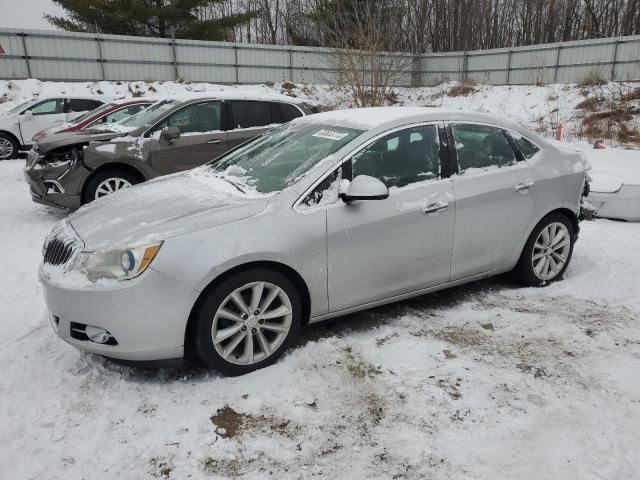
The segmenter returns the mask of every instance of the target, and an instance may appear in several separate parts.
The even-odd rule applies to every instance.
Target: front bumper
[[[31,166],[27,160],[27,166],[24,170],[24,176],[29,186],[32,199],[35,202],[49,206],[61,208],[76,209],[81,206],[80,188],[83,184],[84,180],[91,172],[83,166],[76,166],[72,168],[68,166],[56,166],[48,167],[37,164]]]
[[[116,282],[110,287],[63,288],[55,285],[41,272],[40,280],[44,287],[45,300],[51,315],[53,329],[60,338],[78,349],[95,353],[116,359],[131,361],[153,361],[180,358],[184,357],[184,339],[188,317],[199,293],[195,291],[150,268],[139,277],[128,281]],[[72,323],[100,327],[111,333],[117,344],[113,345],[98,344],[87,339],[72,338]]]

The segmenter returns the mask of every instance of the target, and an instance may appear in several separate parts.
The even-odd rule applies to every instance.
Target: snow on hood
[[[207,166],[193,170],[159,178],[97,200],[80,209],[69,217],[71,225],[84,242],[86,251],[129,245],[140,245],[162,240],[201,229],[235,221],[252,216],[264,210],[271,195],[264,195],[251,191],[243,193],[225,180],[209,173]]]

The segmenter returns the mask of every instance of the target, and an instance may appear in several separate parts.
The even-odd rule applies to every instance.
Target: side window
[[[530,158],[540,151],[540,148],[538,147],[525,137],[522,136],[515,133],[512,133],[511,135],[517,144],[525,158]]]
[[[231,112],[233,120],[232,128],[236,129],[266,126],[271,124],[271,111],[269,102],[253,101],[231,101]]]
[[[439,141],[437,127],[432,125],[411,128],[392,133],[378,140],[352,158],[352,176],[367,175],[380,179],[389,187],[402,187],[409,184],[432,179],[440,178]]]
[[[459,170],[460,174],[473,169],[483,169],[494,166],[501,167],[513,165],[517,162],[515,154],[508,141],[505,133],[499,128],[483,125],[467,124],[452,125]]]
[[[69,110],[73,112],[80,112],[89,111],[93,110],[103,104],[102,102],[94,100],[88,99],[69,99]]]
[[[29,109],[34,115],[41,115],[58,114],[63,113],[64,101],[61,99],[52,99],[50,100],[46,100],[42,102],[37,104]]]
[[[287,122],[302,116],[302,114],[299,109],[294,106],[290,104],[283,103],[279,103],[278,105],[281,111],[284,118],[284,122]]]
[[[310,207],[318,205],[325,205],[336,202],[338,200],[339,188],[341,177],[340,173],[341,169],[339,168],[329,175],[319,184],[313,190],[300,204],[300,208]]]
[[[207,102],[201,103],[191,104],[174,113],[160,125],[156,129],[161,129],[170,126],[177,127],[182,134],[194,132],[201,133],[220,130],[221,106],[221,102]]]

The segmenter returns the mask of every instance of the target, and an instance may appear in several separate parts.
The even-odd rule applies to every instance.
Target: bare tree
[[[388,52],[406,52],[408,48],[407,37],[396,21],[402,19],[395,10],[395,3],[376,0],[336,0],[324,1],[320,0],[316,12],[318,20],[316,24],[320,29],[319,33],[325,44],[331,45],[333,53],[327,56],[327,60],[336,72],[341,83],[349,87],[355,104],[359,107],[384,105],[392,96],[393,89],[398,86],[403,76],[409,76],[413,58],[411,54],[392,54]]]

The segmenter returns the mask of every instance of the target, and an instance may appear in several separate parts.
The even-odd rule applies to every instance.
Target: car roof
[[[88,94],[84,95],[78,94],[66,94],[62,93],[58,95],[35,96],[29,101],[38,101],[63,98],[68,99],[98,100],[107,103],[111,102],[115,99],[107,95],[102,95]]]
[[[241,100],[264,101],[276,101],[288,103],[300,104],[305,102],[305,100],[285,95],[274,93],[263,93],[251,91],[244,91],[240,89],[229,89],[229,90],[198,92],[156,98],[156,100],[175,100],[187,103],[193,101],[210,100]]]
[[[309,116],[297,118],[295,122],[323,124],[377,132],[414,123],[434,121],[456,121],[479,122],[494,124],[501,127],[513,130],[523,135],[533,137],[545,144],[549,143],[536,134],[525,129],[513,122],[506,119],[475,111],[445,109],[426,107],[399,107],[380,107],[358,108],[324,112]]]

